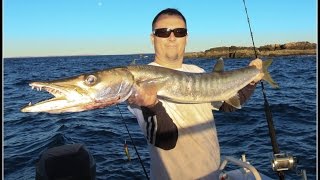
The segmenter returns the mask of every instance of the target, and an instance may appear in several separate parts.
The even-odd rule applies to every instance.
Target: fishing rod
[[[121,117],[126,129],[134,148],[137,155],[140,163],[142,167],[144,172],[147,179],[149,180],[149,177],[145,168],[139,154],[137,149],[134,143],[131,135],[126,123],[121,111],[118,105],[116,105],[118,109],[121,116]],[[127,154],[129,161],[130,159],[130,155],[129,157],[126,141],[125,144],[125,148],[126,156]]]
[[[294,157],[285,153],[280,153],[279,147],[277,142],[276,139],[276,134],[273,122],[271,110],[265,93],[264,85],[262,81],[260,81],[261,84],[264,101],[264,108],[269,130],[269,135],[271,139],[272,149],[273,147],[273,152],[272,169],[277,172],[277,174],[280,180],[284,180],[285,178],[284,170],[288,170],[293,168],[296,167],[297,161],[298,160]],[[246,14],[249,27],[250,31],[251,38],[255,55],[255,58],[258,58],[257,51],[255,46],[249,18],[246,5],[245,0],[243,0],[243,2]]]

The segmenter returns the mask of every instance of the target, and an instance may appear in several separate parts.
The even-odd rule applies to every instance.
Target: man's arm
[[[178,137],[178,129],[176,125],[166,111],[162,104],[157,98],[157,93],[155,89],[150,89],[146,90],[139,87],[135,87],[135,91],[132,96],[130,96],[128,100],[129,104],[134,104],[140,106],[146,126],[145,127],[146,137],[148,142],[162,149],[167,150],[173,149],[175,147]]]
[[[141,108],[146,124],[147,124],[146,129],[146,136],[148,141],[155,146],[165,150],[169,150],[174,148],[176,144],[178,137],[178,131],[177,127],[173,121],[167,113],[160,100],[157,104],[152,107],[146,107],[142,106]]]

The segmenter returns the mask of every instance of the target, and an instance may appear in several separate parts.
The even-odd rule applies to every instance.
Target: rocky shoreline
[[[271,57],[278,56],[301,55],[316,55],[317,44],[316,43],[312,43],[305,41],[307,42],[294,42],[283,44],[273,44],[261,46],[256,48],[257,53],[258,57]],[[221,57],[226,58],[242,58],[255,57],[255,55],[253,47],[243,47],[231,46],[229,47],[217,47],[206,50],[203,52],[190,52],[185,53],[185,58],[217,58]]]

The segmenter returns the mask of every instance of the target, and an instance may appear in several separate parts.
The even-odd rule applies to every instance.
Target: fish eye
[[[95,83],[97,79],[94,75],[90,75],[86,78],[85,82],[87,85],[91,85],[95,84]]]

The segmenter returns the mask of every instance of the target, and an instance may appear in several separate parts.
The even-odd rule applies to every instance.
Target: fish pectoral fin
[[[224,102],[226,102],[226,103],[238,109],[241,109],[240,100],[238,94],[237,94]]]
[[[162,88],[163,87],[165,83],[167,78],[152,78],[154,79],[150,79],[138,81],[136,82],[138,86],[147,90],[150,89],[154,89],[158,90]]]

